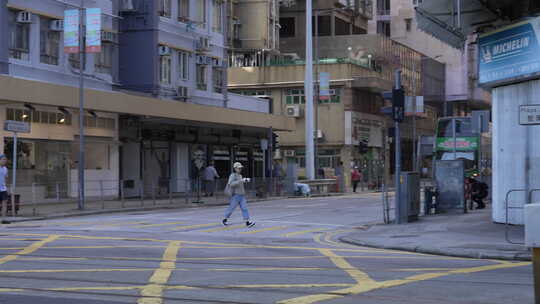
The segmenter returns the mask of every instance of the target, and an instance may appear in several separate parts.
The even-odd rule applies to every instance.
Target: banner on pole
[[[319,75],[319,99],[322,100],[329,100],[330,98],[330,74],[326,72],[321,72]]]
[[[79,14],[79,10],[66,10],[64,13],[64,53],[79,53],[79,19],[80,21]]]
[[[97,53],[101,52],[101,8],[87,8],[86,11],[86,53]]]

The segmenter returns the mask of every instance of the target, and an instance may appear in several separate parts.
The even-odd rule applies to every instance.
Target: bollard
[[[156,187],[155,182],[152,182],[151,186],[152,188],[152,193],[153,205],[156,206]]]
[[[141,207],[145,206],[144,205],[144,181],[142,180],[140,181],[139,190],[140,193]]]
[[[125,201],[124,186],[124,182],[122,181],[120,181],[120,188],[121,204],[121,208],[125,208]]]
[[[186,179],[184,180],[185,184],[184,192],[185,194],[185,203],[188,204],[189,204],[189,195],[190,191],[191,191],[189,187],[190,187],[190,183],[189,180]]]
[[[60,202],[60,190],[59,183],[56,183],[56,197],[57,203]]]
[[[33,216],[36,216],[37,214],[37,209],[36,192],[36,183],[32,183],[32,202],[33,208],[32,212]]]
[[[100,197],[102,204],[102,209],[105,209],[105,205],[104,194],[103,181],[101,180],[99,181],[100,189]]]
[[[172,191],[172,181],[169,181],[169,185],[168,189],[169,195],[169,203],[172,204],[173,204]]]

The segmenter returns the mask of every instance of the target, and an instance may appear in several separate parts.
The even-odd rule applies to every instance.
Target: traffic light
[[[399,122],[403,122],[404,118],[405,94],[403,88],[398,88],[400,89],[393,89],[392,94],[392,117],[394,121]]]
[[[272,133],[272,150],[274,151],[279,148],[279,135],[275,133]]]

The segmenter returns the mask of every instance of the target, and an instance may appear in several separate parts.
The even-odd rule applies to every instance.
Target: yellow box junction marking
[[[12,255],[8,255],[4,257],[0,258],[0,265],[8,262],[11,261],[15,260],[21,256],[25,255],[30,254],[43,247],[47,244],[56,240],[61,236],[55,235],[50,235],[45,239],[34,243],[20,251]]]
[[[169,226],[176,225],[185,224],[185,222],[167,222],[165,223],[154,224],[140,225],[134,226],[135,228],[139,228],[156,227]]]
[[[187,230],[201,228],[209,227],[218,225],[220,223],[210,223],[208,224],[199,224],[193,225],[176,227],[169,230],[171,231],[174,231]]]
[[[288,237],[286,238],[299,235],[304,234],[316,232],[327,230],[330,228],[317,228],[319,229],[315,229],[300,231],[283,234],[280,236]]]
[[[240,233],[243,234],[253,234],[263,232],[273,231],[278,230],[283,230],[289,228],[286,226],[278,226],[274,227],[271,227],[257,230],[253,230],[242,232]]]
[[[239,225],[235,225],[223,227],[216,228],[199,231],[202,232],[210,233],[213,232],[226,231],[230,230],[239,229],[245,227],[247,227],[243,224]]]
[[[141,291],[141,295],[144,298],[140,298],[137,303],[140,304],[162,304],[163,302],[162,296],[165,289],[165,285],[168,281],[174,268],[181,242],[177,241],[174,241],[169,243],[169,244],[163,255],[163,260],[160,264],[160,268],[155,271],[149,281],[150,284],[146,285]]]

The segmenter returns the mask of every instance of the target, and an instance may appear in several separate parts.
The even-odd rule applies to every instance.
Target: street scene
[[[1,303],[316,303],[533,303],[531,262],[464,258],[362,247],[341,242],[340,237],[360,231],[369,231],[369,227],[383,220],[376,194],[363,194],[332,198],[296,199],[255,203],[249,206],[257,226],[246,228],[239,213],[231,218],[231,226],[223,227],[220,222],[225,207],[215,207],[90,216],[4,225],[0,229],[2,248],[0,287]],[[395,232],[395,237],[407,237],[403,233]]]
[[[126,303],[149,304],[180,303],[267,303],[290,304],[325,303],[440,303],[473,304],[540,303],[540,145],[537,139],[540,125],[540,1],[521,0],[0,0],[0,303]]]

